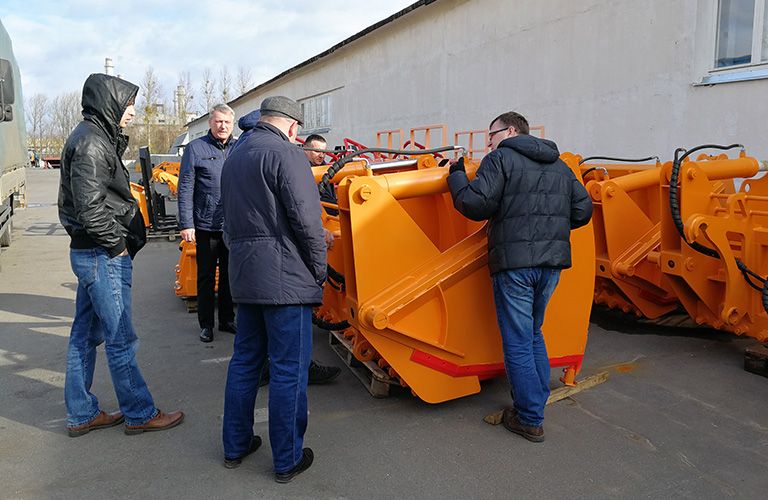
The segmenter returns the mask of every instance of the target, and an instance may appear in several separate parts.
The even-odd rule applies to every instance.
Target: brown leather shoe
[[[545,439],[543,426],[533,427],[535,426],[526,426],[519,421],[516,411],[510,408],[508,408],[503,411],[502,422],[506,429],[527,439],[533,442],[543,442]]]
[[[86,434],[93,430],[94,430],[116,426],[124,421],[123,414],[119,411],[108,414],[101,410],[100,413],[90,422],[74,427],[68,427],[68,435],[71,437],[78,437]]]
[[[158,410],[158,414],[153,418],[147,422],[141,425],[125,425],[125,435],[134,435],[146,432],[160,431],[172,428],[181,424],[184,418],[184,413],[180,411],[165,413]]]

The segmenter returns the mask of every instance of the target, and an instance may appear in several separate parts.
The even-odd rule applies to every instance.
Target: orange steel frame
[[[468,220],[455,211],[446,183],[447,169],[438,167],[434,157],[422,155],[413,170],[379,175],[361,164],[349,164],[334,177],[337,188],[339,216],[324,215],[324,226],[336,234],[336,244],[328,252],[329,264],[344,275],[344,285],[325,286],[323,306],[316,311],[319,316],[330,322],[348,321],[351,326],[342,332],[353,343],[353,353],[360,361],[375,361],[422,400],[437,403],[479,392],[481,380],[504,374],[503,357],[487,263],[487,244],[485,224]],[[572,233],[574,267],[565,271],[548,309],[543,328],[551,365],[564,367],[563,382],[573,384],[583,358],[593,291],[594,239],[590,225]],[[467,173],[472,178],[479,164],[471,161],[467,163]],[[318,182],[326,169],[318,166],[313,171]]]
[[[759,276],[768,275],[768,178],[747,179],[738,191],[734,188],[733,178],[750,178],[759,171],[759,163],[742,152],[736,159],[723,154],[715,156],[700,155],[695,161],[687,160],[682,163],[679,176],[680,212],[687,240],[715,250],[720,258],[709,257],[691,248],[681,237],[673,223],[669,203],[672,162],[643,165],[580,165],[582,171],[595,166],[606,170],[595,170],[587,176],[587,188],[593,200],[596,249],[596,274],[595,302],[653,319],[682,307],[696,323],[764,341],[768,340],[768,316],[763,306],[761,292],[750,287],[736,264],[737,257]],[[564,159],[573,169],[582,158],[570,154]]]

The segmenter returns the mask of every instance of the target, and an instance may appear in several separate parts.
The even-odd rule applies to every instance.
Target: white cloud
[[[373,0],[362,2],[347,0],[330,0],[323,2],[300,0],[285,2],[276,0],[240,1],[169,0],[163,3],[147,0],[120,3],[99,0],[31,1],[11,0],[0,7],[0,18],[11,36],[21,70],[25,96],[42,93],[52,97],[63,92],[79,89],[89,73],[103,71],[104,57],[113,57],[117,73],[138,84],[149,66],[153,68],[167,94],[175,87],[180,72],[189,70],[195,87],[199,89],[202,70],[208,66],[218,78],[220,68],[226,66],[233,80],[239,66],[250,68],[255,85],[323,51],[355,33],[411,4],[414,0]]]

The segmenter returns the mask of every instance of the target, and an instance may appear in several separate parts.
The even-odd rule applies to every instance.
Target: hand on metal
[[[187,228],[189,229],[184,229],[180,231],[180,235],[183,240],[187,242],[195,242],[195,229],[193,228]]]
[[[465,172],[464,158],[462,155],[458,160],[452,163],[449,168],[449,173],[452,174],[457,171],[461,171]]]
[[[334,237],[333,233],[329,230],[325,228],[323,228],[325,240],[327,247],[329,250],[333,248],[334,242]]]

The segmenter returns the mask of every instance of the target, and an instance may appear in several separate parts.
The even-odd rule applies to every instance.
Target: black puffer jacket
[[[129,175],[121,160],[128,143],[128,137],[122,134],[119,124],[124,112],[137,95],[138,87],[124,80],[103,74],[91,74],[85,82],[82,97],[83,119],[68,137],[62,152],[61,175],[58,204],[60,221],[71,237],[71,248],[94,248],[98,246],[104,247],[112,258],[127,249],[132,257],[144,245],[146,238],[144,223],[136,202],[130,192]]]
[[[592,204],[586,190],[573,173],[559,158],[559,152],[554,142],[527,135],[519,135],[503,140],[496,149],[483,158],[475,179],[470,183],[464,171],[457,171],[449,175],[448,182],[456,209],[471,220],[490,220],[488,231],[489,266],[491,274],[506,270],[531,267],[567,268],[571,266],[570,231],[588,223],[592,214]]]

